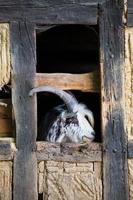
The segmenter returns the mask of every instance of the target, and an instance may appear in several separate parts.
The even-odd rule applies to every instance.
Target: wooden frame
[[[124,5],[124,1],[117,1],[111,0],[109,1],[105,1],[104,5],[100,7],[100,30],[101,38],[100,36],[101,68],[101,76],[102,86],[101,84],[102,92],[102,117],[103,139],[103,175],[104,197],[105,200],[118,199],[124,200],[129,198],[128,195],[128,180],[127,176],[128,172],[127,167],[127,140],[125,131],[124,126],[124,110],[123,112],[124,104],[124,86],[123,82],[124,52],[124,36],[123,19]]]
[[[35,75],[36,67],[35,62],[36,64],[35,47],[35,39],[34,24],[25,22],[12,22],[10,27],[11,29],[11,39],[12,61],[13,70],[12,73],[12,99],[14,111],[16,122],[16,145],[17,151],[16,155],[14,159],[14,187],[13,196],[14,200],[22,199],[27,200],[34,199],[32,200],[37,200],[37,160],[35,151],[36,147],[37,122],[36,111],[36,106],[37,106],[35,97],[31,98],[28,96],[30,90],[33,86],[33,80]],[[32,58],[31,60],[28,58]]]
[[[128,4],[127,13],[127,25],[129,26],[133,26],[133,1],[132,0],[128,0]]]
[[[93,25],[97,24],[98,18],[98,7],[99,5],[100,35],[101,69],[101,78],[102,82],[101,86],[102,92],[102,118],[103,140],[103,174],[104,200],[114,200],[119,199],[124,200],[128,200],[127,162],[127,142],[124,127],[124,121],[123,104],[124,100],[123,93],[123,82],[124,44],[124,33],[122,17],[123,17],[124,1],[106,0],[102,4],[97,3],[100,1],[85,0],[84,3],[80,0],[75,3],[72,0],[66,1],[57,0],[56,3],[52,1],[46,1],[38,0],[28,1],[24,0],[20,2],[15,0],[10,0],[7,2],[1,0],[0,5],[0,22],[6,22],[10,21],[12,67],[12,98],[16,122],[16,152],[13,154],[8,144],[6,144],[7,151],[7,155],[4,155],[4,151],[0,152],[8,161],[14,157],[14,182],[13,195],[14,200],[37,200],[37,159],[45,159],[49,154],[45,152],[41,154],[37,149],[36,153],[36,136],[37,132],[36,121],[36,97],[29,98],[28,94],[30,90],[34,85],[35,81],[36,56],[35,47],[35,30],[36,24],[93,24]],[[43,145],[42,153],[45,149]],[[2,160],[4,157],[0,157]]]

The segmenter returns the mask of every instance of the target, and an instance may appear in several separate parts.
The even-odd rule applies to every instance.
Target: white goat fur
[[[62,112],[61,113],[54,122],[49,130],[47,137],[47,140],[51,142],[59,142],[59,143],[68,141],[70,142],[79,143],[85,141],[83,140],[88,140],[92,141],[94,138],[94,120],[92,112],[89,110],[87,108],[84,104],[78,104],[72,109],[74,109],[74,113],[68,113],[67,109]],[[68,117],[70,118],[73,117],[77,118],[78,124],[72,123],[70,123],[66,125],[66,121]],[[56,129],[54,127],[58,126],[56,125],[59,124],[61,130],[60,131],[61,134],[60,134],[58,138],[57,137]],[[85,118],[87,117],[88,119]],[[59,123],[60,120],[60,125]]]

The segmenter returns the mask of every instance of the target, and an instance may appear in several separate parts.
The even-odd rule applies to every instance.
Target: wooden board
[[[127,17],[127,25],[129,26],[133,26],[133,1],[131,0],[126,1],[128,2],[128,6],[127,11],[128,12]]]
[[[1,0],[0,2],[0,6],[16,6],[16,7],[20,6],[24,5],[22,6],[39,7],[50,6],[54,4],[54,5],[65,4],[66,4],[66,0],[44,0],[46,1],[40,0],[27,0],[29,1],[25,0],[5,0],[7,1]],[[67,0],[67,3],[72,4],[81,4],[85,5],[92,4],[99,4],[97,3],[103,1],[101,0],[76,0],[76,2],[75,2],[72,0]]]
[[[12,66],[13,66],[12,73],[12,100],[14,112],[16,123],[16,146],[17,150],[16,155],[14,159],[14,182],[13,200],[37,200],[37,161],[35,152],[36,144],[37,127],[36,106],[36,100],[35,96],[31,98],[28,96],[29,92],[33,86],[33,80],[35,75],[36,67],[35,44],[35,35],[34,24],[30,23],[22,22],[12,22],[10,26],[11,28],[11,44]]]
[[[101,62],[101,86],[102,92],[101,96],[102,102],[102,114],[101,112],[102,120],[103,144],[103,174],[104,200],[115,200],[119,199],[124,200],[128,200],[128,180],[127,176],[128,172],[127,167],[127,144],[126,135],[124,127],[124,84],[123,86],[124,79],[123,75],[124,65],[124,41],[123,16],[123,11],[124,7],[123,2],[125,1],[119,1],[107,0],[104,5],[100,9],[100,33],[101,31],[100,40]]]
[[[12,162],[7,162],[3,161],[3,163],[1,160],[0,165],[0,200],[12,200]]]
[[[85,4],[81,3],[74,3],[70,0],[68,3],[60,1],[55,2],[51,1],[41,1],[43,5],[44,6],[38,6],[36,0],[36,3],[30,3],[34,6],[27,5],[26,1],[25,1],[20,4],[16,6],[12,5],[11,1],[10,1],[7,6],[0,6],[0,20],[1,22],[10,21],[23,21],[34,22],[40,24],[88,24],[92,25],[93,24],[97,24],[98,16],[98,8],[97,4],[91,3],[93,4],[87,4],[85,1]]]
[[[0,161],[2,161],[11,160],[12,162],[15,153],[16,151],[14,140],[10,138],[11,139],[7,138],[6,139],[4,138],[0,138]]]
[[[64,90],[80,90],[86,92],[100,92],[100,72],[96,71],[94,72],[83,74],[79,74],[55,73],[49,74],[43,73],[45,74],[39,73],[37,73],[35,79],[35,87],[46,85],[44,86],[55,86]]]
[[[98,200],[102,200],[102,187],[101,172],[100,175],[95,167],[95,163],[91,162],[87,163],[76,163],[58,162],[48,161],[46,162],[40,162],[38,166],[39,189],[39,193],[43,193],[43,199],[48,200],[60,200],[64,199],[75,200],[92,200],[96,199]],[[99,170],[101,167],[101,163],[99,163]]]

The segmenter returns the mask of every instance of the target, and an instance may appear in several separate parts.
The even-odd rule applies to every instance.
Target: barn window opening
[[[0,91],[0,137],[5,137],[10,138],[8,137],[13,137],[14,133],[13,132],[13,120],[12,109],[11,92],[11,87],[7,85],[8,86],[4,86]]]
[[[55,86],[67,91],[68,90],[73,94],[79,102],[86,104],[89,109],[93,112],[94,116],[95,124],[94,129],[96,133],[96,137],[95,141],[101,142],[101,121],[100,88],[100,75],[99,71],[100,66],[99,61],[99,35],[98,26],[74,25],[58,25],[60,26],[44,27],[39,27],[36,32],[37,67],[36,67],[38,79],[37,82],[37,86],[46,85]],[[39,124],[49,111],[54,107],[64,103],[59,97],[53,94],[44,92],[42,93],[38,93],[37,97],[38,123],[38,133],[37,140],[41,141],[46,139],[43,135],[39,134],[39,130],[43,128]]]
[[[37,30],[37,72],[40,73],[79,73],[86,73],[92,71],[93,71],[99,68],[99,37],[98,26],[71,25],[59,25],[61,26],[56,26],[52,28],[45,31],[42,29]]]

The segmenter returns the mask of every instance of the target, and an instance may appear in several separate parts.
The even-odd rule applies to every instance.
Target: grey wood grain
[[[98,16],[98,10],[97,5],[93,4],[85,5],[87,4],[81,4],[63,3],[55,5],[54,4],[50,5],[46,3],[45,5],[41,7],[37,7],[19,6],[18,7],[14,6],[1,6],[0,9],[0,20],[1,22],[12,21],[22,21],[33,22],[41,24],[74,24],[72,23],[81,24],[97,24]]]
[[[14,161],[14,189],[13,193],[14,195],[13,200],[37,200],[37,161],[35,152],[36,146],[37,123],[36,120],[36,97],[30,98],[28,94],[33,86],[33,80],[35,75],[36,67],[35,44],[35,37],[34,24],[30,24],[26,22],[14,22],[10,24],[11,32],[11,45],[12,65],[13,69],[12,70],[12,98],[15,120],[16,118],[16,146],[17,150],[16,155]]]
[[[124,200],[128,200],[128,180],[127,176],[128,172],[127,167],[127,143],[126,134],[124,128],[124,109],[123,111],[124,103],[123,72],[124,60],[124,31],[122,19],[123,13],[123,1],[117,1],[111,0],[106,2],[100,9],[100,31],[101,35],[100,39],[101,51],[101,76],[102,84],[101,82],[102,94],[102,107],[103,141],[103,176],[104,196],[104,200],[117,200],[119,199]]]

